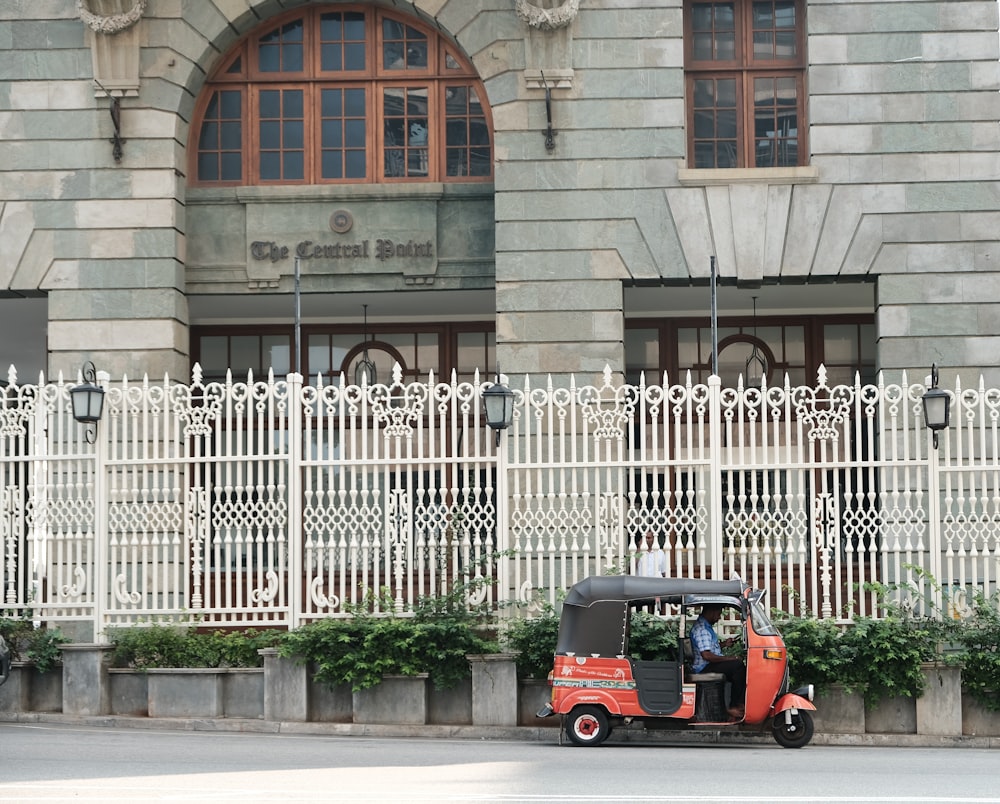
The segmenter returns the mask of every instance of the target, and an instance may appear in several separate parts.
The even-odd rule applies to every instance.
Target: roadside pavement
[[[101,728],[214,732],[240,732],[354,737],[463,739],[485,741],[530,741],[554,744],[567,743],[557,727],[438,725],[395,725],[317,722],[289,722],[231,718],[152,718],[117,716],[82,716],[31,712],[27,713],[0,713],[0,722],[25,723],[52,723]],[[695,744],[770,745],[779,748],[767,730],[714,729],[650,730],[634,724],[616,729],[609,735],[606,744]],[[909,734],[824,734],[816,731],[810,744],[821,745],[871,747],[914,747],[1000,749],[1000,736],[944,736]]]

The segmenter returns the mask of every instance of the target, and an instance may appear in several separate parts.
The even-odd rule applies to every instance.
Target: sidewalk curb
[[[294,735],[420,739],[446,739],[537,742],[558,745],[565,743],[558,728],[551,727],[511,726],[426,725],[417,726],[318,722],[265,721],[257,719],[220,718],[151,718],[116,716],[74,716],[55,713],[0,713],[0,722],[27,724],[56,724],[96,728]],[[605,745],[705,745],[738,746],[757,745],[778,747],[767,731],[679,730],[648,730],[638,726],[615,729]],[[857,747],[902,747],[1000,749],[1000,736],[943,736],[908,734],[815,734],[810,745]]]

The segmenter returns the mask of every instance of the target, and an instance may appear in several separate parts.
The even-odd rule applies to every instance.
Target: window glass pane
[[[241,123],[237,122],[224,122],[221,127],[221,134],[220,143],[222,149],[229,150],[239,150],[242,146]]]
[[[340,148],[343,144],[343,125],[341,121],[337,120],[324,120],[322,125],[321,132],[322,144],[324,148]]]
[[[283,155],[284,179],[300,179],[304,178],[304,160],[302,152],[288,152]]]
[[[659,352],[658,331],[654,329],[627,329],[625,331],[625,352],[626,372],[630,375],[645,369],[647,382],[655,382],[655,377],[649,373],[651,369],[654,373],[659,367]]]
[[[331,370],[330,357],[330,336],[323,334],[308,334],[306,341],[306,347],[308,359],[308,371],[311,378],[321,373],[326,374]]]
[[[861,357],[864,362],[874,364],[876,355],[875,340],[875,332],[874,325],[870,324],[862,324],[860,327],[860,333],[859,337],[861,350]]]
[[[303,133],[303,125],[300,120],[285,122],[283,125],[283,141],[282,143],[285,148],[300,148],[304,146]]]
[[[260,170],[261,178],[267,180],[276,180],[281,178],[280,169],[281,163],[279,154],[275,152],[269,152],[260,154]]]
[[[204,336],[199,339],[200,351],[199,362],[205,374],[215,376],[224,375],[228,365],[228,346],[229,338],[225,336]]]
[[[830,364],[845,364],[853,366],[856,362],[857,348],[857,325],[824,325],[824,360]]]
[[[415,367],[422,372],[427,372],[432,369],[438,372],[440,368],[439,361],[438,334],[434,333],[417,333],[417,342],[415,358]],[[437,378],[444,381],[450,378]]]
[[[225,119],[240,119],[242,115],[242,92],[238,91],[224,91],[218,94],[221,96],[221,117]]]
[[[301,118],[303,114],[304,103],[302,90],[287,90],[283,93],[284,109],[284,117],[290,117]]]
[[[348,147],[357,148],[363,148],[365,144],[366,134],[366,130],[365,119],[359,120],[347,120],[345,123],[345,143]]]
[[[263,352],[267,365],[262,367],[265,370],[273,370],[276,375],[284,376],[291,371],[290,352],[290,341],[288,336],[282,335],[263,336]]]
[[[487,343],[485,333],[479,332],[460,332],[456,334],[457,346],[456,367],[458,371],[472,373],[478,368],[481,373],[489,370],[489,365],[485,362],[487,358]]]
[[[383,21],[383,65],[385,69],[392,70],[419,69],[426,68],[428,56],[428,45],[426,36],[416,29],[397,21],[386,18]]]
[[[247,336],[232,336],[230,340],[231,368],[236,375],[243,375],[248,369],[252,369],[258,374],[261,370],[260,347],[260,337],[255,335]]]
[[[204,181],[208,181],[219,180],[219,156],[214,153],[200,153],[198,159],[198,179]]]
[[[784,360],[793,366],[805,366],[805,331],[803,327],[799,326],[786,326],[784,329]]]
[[[364,117],[366,113],[365,100],[365,91],[361,89],[347,89],[344,94],[345,112],[348,116],[357,117]]]
[[[202,127],[201,133],[199,139],[199,147],[204,150],[214,150],[218,148],[219,140],[219,125],[215,122],[206,121]]]
[[[260,143],[262,148],[275,149],[280,147],[280,123],[276,122],[268,122],[262,120],[260,124]]]
[[[276,118],[280,116],[280,92],[276,90],[264,90],[259,93],[260,116],[268,118]]]
[[[223,153],[221,158],[222,172],[221,179],[225,181],[238,181],[242,179],[242,155],[239,153]]]
[[[683,371],[693,367],[698,363],[710,361],[711,355],[709,354],[703,359],[699,354],[699,330],[692,328],[679,328],[677,332],[677,352],[679,369]]]

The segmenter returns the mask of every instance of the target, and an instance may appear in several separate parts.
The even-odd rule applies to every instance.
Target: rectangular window
[[[320,117],[321,177],[325,179],[365,179],[367,171],[367,154],[366,149],[367,135],[365,89],[361,88],[326,88],[321,90]]]
[[[730,0],[726,2],[686,0],[685,33],[689,165],[698,168],[789,167],[805,164],[806,152],[802,141],[805,131],[805,28],[803,0]]]
[[[259,91],[259,169],[261,181],[303,180],[305,174],[305,138],[304,91],[300,89],[267,89]]]
[[[385,177],[414,177],[427,176],[429,167],[428,130],[428,87],[386,87],[383,91],[383,118],[384,132],[383,151],[384,155],[383,168]]]
[[[484,110],[473,86],[446,86],[445,92],[446,136],[446,160],[448,176],[489,176],[491,169],[491,161],[489,133]]]
[[[364,71],[367,65],[366,52],[367,33],[364,12],[334,12],[322,14],[320,18],[319,43],[320,51],[320,69],[324,72]]]
[[[261,72],[300,72],[304,70],[303,21],[299,19],[277,28],[259,38],[258,43],[258,67]]]
[[[205,112],[198,142],[198,181],[215,181],[238,182],[242,180],[242,121],[243,113],[242,92],[238,90],[221,90],[213,93]]]

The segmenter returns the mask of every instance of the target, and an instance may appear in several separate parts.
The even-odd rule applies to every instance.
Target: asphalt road
[[[974,748],[953,749],[820,746],[791,750],[772,745],[607,745],[595,748],[576,748],[553,743],[232,733],[98,728],[57,724],[0,724],[0,802],[68,801],[293,802],[332,801],[655,802],[1000,802],[1000,751]]]

